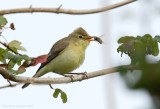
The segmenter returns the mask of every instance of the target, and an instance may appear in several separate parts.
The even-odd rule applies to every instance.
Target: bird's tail
[[[26,83],[22,86],[22,90],[23,89],[30,85],[30,83]]]
[[[46,70],[47,69],[43,68],[39,70],[38,69],[35,75],[32,77],[39,77],[43,76],[46,72]],[[23,89],[29,86],[31,84],[29,83],[25,83],[22,87]]]
[[[29,86],[30,84],[31,83],[26,83],[22,86],[22,90],[23,89]],[[37,74],[37,73],[32,77],[38,77]]]

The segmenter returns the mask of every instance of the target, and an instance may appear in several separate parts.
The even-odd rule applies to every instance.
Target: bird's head
[[[101,45],[102,41],[99,39],[101,38],[99,38],[95,36],[91,36],[81,27],[78,28],[71,33],[68,37],[70,38],[76,43],[83,46],[85,48],[89,45],[90,41],[98,41]],[[98,38],[99,40],[96,39]]]

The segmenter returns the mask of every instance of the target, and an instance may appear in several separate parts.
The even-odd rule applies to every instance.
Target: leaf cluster
[[[160,97],[160,93],[159,95],[160,89],[160,85],[159,87],[160,81],[160,61],[158,61],[154,63],[152,61],[151,65],[149,61],[146,61],[146,56],[148,55],[157,56],[159,53],[159,48],[158,44],[160,41],[160,36],[156,35],[158,36],[152,37],[151,35],[147,34],[143,36],[132,37],[134,36],[127,36],[121,37],[118,41],[119,44],[121,44],[116,51],[121,52],[121,54],[127,54],[130,58],[131,60],[131,64],[135,64],[139,66],[141,69],[141,71],[134,71],[130,72],[126,69],[124,68],[120,68],[120,73],[127,86],[132,89],[144,89],[149,92],[150,95],[155,97],[159,99]]]
[[[23,70],[23,72],[19,70],[14,70],[12,69],[16,66],[15,65],[21,66],[24,61],[29,61],[30,59],[27,55],[23,55],[15,54],[8,49],[2,48],[0,46],[0,62],[3,64],[0,64],[0,66],[5,68],[16,74],[19,74],[24,72]],[[16,48],[15,50],[17,50]]]
[[[129,56],[131,60],[131,64],[143,63],[145,60],[145,56],[147,55],[151,55],[156,56],[160,53],[159,52],[158,42],[160,42],[160,36],[158,36],[158,35],[153,38],[152,37],[150,34],[146,34],[143,36],[136,36],[138,37],[131,36],[127,36],[121,37],[118,41],[119,44],[122,44],[118,47],[117,51],[118,53],[121,52],[121,57],[123,54],[123,53],[128,55]]]
[[[1,61],[0,67],[3,67],[7,69],[8,70],[9,70],[14,73],[17,74],[21,73],[25,71],[25,69],[21,70],[16,70],[12,69],[16,66],[15,65],[21,66],[22,65],[24,61],[30,61],[30,60],[29,56],[20,54],[19,51],[26,51],[26,50],[22,45],[21,47],[21,42],[16,40],[14,40],[12,41],[8,43],[7,43],[0,41],[0,44],[5,47],[0,47],[0,63]],[[4,30],[8,28],[13,29],[11,30],[15,30],[14,24],[12,23],[11,22],[10,27],[6,27],[7,23],[8,23],[7,19],[3,16],[0,16],[0,37],[2,37],[2,34],[3,30]]]

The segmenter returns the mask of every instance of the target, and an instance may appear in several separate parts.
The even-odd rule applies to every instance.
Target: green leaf
[[[8,68],[13,68],[16,63],[12,60],[10,60],[8,64]]]
[[[7,51],[2,48],[0,48],[0,60],[2,63],[6,63],[6,58],[4,57],[4,53],[7,53],[5,52]]]
[[[61,98],[63,103],[66,103],[67,101],[67,97],[66,93],[62,91],[62,90],[57,88],[56,90],[55,88],[55,91],[53,95],[54,98],[57,98],[59,94],[61,94]]]
[[[152,46],[152,54],[153,56],[157,56],[159,53],[158,42],[155,40],[154,39]]]
[[[14,55],[6,50],[4,50],[6,51],[2,53],[4,54],[2,54],[5,59],[13,59],[14,57]]]
[[[2,16],[0,16],[0,29],[2,29],[2,27],[6,25],[8,23],[6,18]]]
[[[15,40],[11,41],[8,45],[9,47],[17,50],[26,51],[26,49],[25,48],[21,46],[21,42],[17,41],[18,40]]]
[[[63,103],[66,103],[67,101],[67,96],[65,92],[61,92],[61,98]]]
[[[21,57],[25,60],[30,61],[32,59],[27,55],[22,55]]]
[[[156,40],[158,40],[156,41],[160,43],[160,35],[156,35],[154,38]]]
[[[152,36],[149,34],[145,34],[143,37],[147,38],[148,40],[152,39]]]
[[[55,91],[53,95],[54,99],[55,97],[56,99],[61,91],[61,89],[57,89],[59,88],[55,89]]]
[[[118,41],[119,45],[121,43],[124,43],[130,40],[134,39],[134,37],[132,36],[124,36],[126,37],[121,37]]]
[[[14,56],[13,60],[19,65],[21,65],[21,61],[24,59],[22,57],[18,55],[14,55]]]

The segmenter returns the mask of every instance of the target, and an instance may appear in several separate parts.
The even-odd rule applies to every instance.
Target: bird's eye
[[[80,35],[79,34],[79,38],[82,38],[84,36]]]

